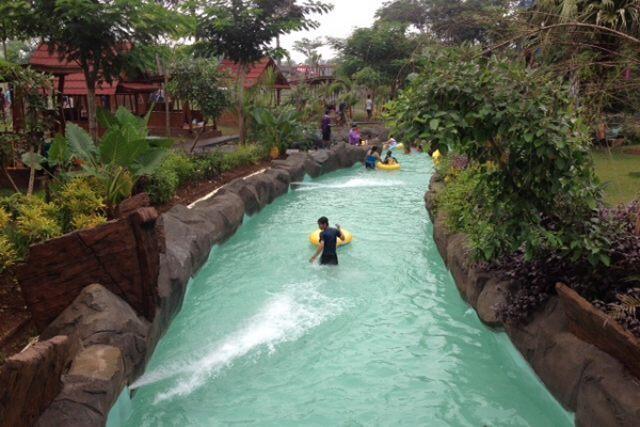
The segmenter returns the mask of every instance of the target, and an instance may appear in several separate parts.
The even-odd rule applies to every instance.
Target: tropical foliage
[[[78,165],[79,170],[72,169],[68,173],[74,176],[90,177],[99,188],[108,207],[112,209],[121,201],[130,196],[136,182],[143,176],[150,175],[157,169],[168,154],[173,141],[149,137],[147,125],[148,117],[144,119],[138,118],[124,108],[120,108],[114,115],[103,111],[100,116],[100,121],[107,130],[99,144],[95,143],[88,133],[75,124],[68,124],[65,138],[57,137],[50,150],[49,162],[53,165],[68,165],[72,163]]]
[[[583,126],[572,107],[567,88],[545,73],[533,71],[513,62],[496,58],[484,59],[473,49],[434,49],[427,53],[422,62],[422,71],[391,107],[391,121],[396,133],[409,141],[417,139],[429,141],[443,152],[451,150],[468,157],[478,168],[476,208],[482,212],[476,225],[483,230],[475,241],[478,258],[490,260],[524,247],[527,256],[533,257],[548,250],[561,250],[575,258],[587,255],[592,263],[608,262],[604,242],[590,234],[589,221],[597,205],[599,193],[594,176]],[[568,211],[573,212],[569,218],[564,213]]]
[[[261,143],[268,149],[277,148],[282,155],[296,140],[302,139],[304,130],[300,121],[300,112],[289,106],[275,108],[256,108],[253,112],[256,127],[255,131],[259,135]]]
[[[221,72],[220,73],[217,61],[201,59],[193,59],[176,62],[171,72],[172,79],[168,87],[168,92],[178,99],[189,102],[192,107],[200,109],[205,119],[215,119],[229,106],[230,100],[226,89],[224,80],[227,76]]]
[[[410,64],[412,55],[418,46],[416,39],[407,32],[406,24],[380,22],[369,28],[362,28],[355,30],[351,36],[345,40],[333,40],[333,45],[340,53],[340,73],[349,78],[356,80],[370,91],[375,93],[380,85],[386,85],[392,88],[392,92],[402,85],[406,76],[411,72]]]

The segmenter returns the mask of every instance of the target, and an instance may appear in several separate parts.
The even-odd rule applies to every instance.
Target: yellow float
[[[440,163],[442,155],[438,148],[431,156],[433,160],[433,161],[436,166]]]
[[[341,230],[345,239],[344,241],[339,238],[337,240],[337,245],[338,247],[346,245],[352,242],[353,237],[351,233],[347,229],[341,228]],[[318,246],[320,242],[319,241],[319,237],[321,232],[320,228],[314,232],[310,234],[309,239],[313,245]]]
[[[378,169],[386,171],[391,171],[400,170],[401,168],[400,164],[398,163],[390,164],[386,164],[379,162],[378,162],[376,166]]]

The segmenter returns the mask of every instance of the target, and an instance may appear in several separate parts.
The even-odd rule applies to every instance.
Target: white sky
[[[305,32],[305,31],[291,34],[281,38],[281,45],[289,51],[293,60],[300,63],[304,60],[304,56],[297,52],[293,51],[293,42],[305,37],[311,39],[318,37],[324,38],[328,36],[341,38],[345,38],[351,34],[354,29],[361,27],[369,27],[373,23],[376,10],[380,8],[385,0],[326,0],[326,2],[334,4],[334,9],[330,13],[313,18],[320,22],[321,26],[315,30]],[[335,52],[330,47],[323,47],[320,51],[324,60],[329,59],[335,56]]]

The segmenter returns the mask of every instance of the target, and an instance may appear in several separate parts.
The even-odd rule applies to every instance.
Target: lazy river
[[[127,409],[124,423],[115,419],[115,407],[109,423],[130,426],[299,425],[570,426],[573,419],[550,395],[505,336],[488,330],[461,298],[432,240],[432,227],[422,201],[433,167],[427,155],[398,155],[403,169],[397,172],[366,172],[360,165],[307,181],[248,220],[226,244],[214,248],[209,261],[191,282],[182,310],[157,348],[145,373],[132,387],[137,390]],[[353,244],[339,249],[340,267],[326,269],[307,262],[314,251],[307,238],[322,214],[349,229],[354,234]]]

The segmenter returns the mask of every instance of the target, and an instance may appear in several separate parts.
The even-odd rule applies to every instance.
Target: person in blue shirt
[[[368,169],[375,169],[376,167],[376,163],[381,160],[379,152],[378,154],[378,150],[377,146],[373,146],[367,153],[365,160],[365,167]]]
[[[318,221],[318,225],[321,231],[320,234],[320,243],[316,252],[311,258],[310,262],[314,262],[321,253],[320,262],[321,265],[338,265],[337,248],[337,239],[344,241],[345,237],[340,228],[340,225],[336,224],[336,228],[330,228],[328,218],[323,216]]]

